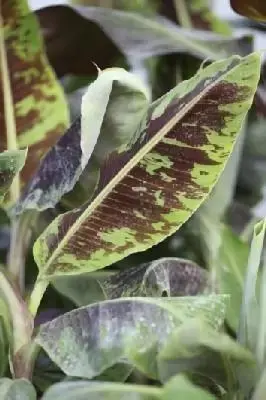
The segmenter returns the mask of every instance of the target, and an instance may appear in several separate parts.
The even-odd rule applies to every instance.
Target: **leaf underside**
[[[22,169],[26,158],[27,151],[23,150],[16,151],[7,151],[0,154],[0,204],[3,199],[5,194],[8,190],[12,183],[13,179],[18,172]]]

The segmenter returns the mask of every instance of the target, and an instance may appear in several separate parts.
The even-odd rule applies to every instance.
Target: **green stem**
[[[37,313],[39,307],[44,294],[49,284],[49,282],[38,277],[36,281],[32,292],[29,299],[28,306],[29,310],[33,317],[35,317]]]
[[[20,294],[1,270],[0,271],[0,291],[4,297],[10,314],[12,325],[12,354],[10,362],[14,377],[18,378],[22,377],[29,378],[28,374],[30,373],[29,363],[30,358],[27,350],[31,344],[31,340],[33,329],[33,320],[29,312],[25,303]]]
[[[187,4],[186,0],[174,0],[174,1],[176,12],[177,19],[180,25],[184,28],[188,29],[192,29],[193,27],[189,13]]]

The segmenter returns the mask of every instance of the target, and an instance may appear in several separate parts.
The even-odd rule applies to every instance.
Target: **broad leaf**
[[[201,400],[214,400],[214,397],[198,387],[193,385],[188,379],[180,375],[172,379],[162,388],[158,388],[152,385],[146,386],[123,384],[117,384],[105,382],[100,383],[96,382],[77,381],[60,383],[53,386],[46,392],[42,399],[43,400],[58,400],[62,398],[66,400],[70,400],[74,399],[79,400],[87,400],[88,398],[91,400],[174,400],[178,399]]]
[[[86,194],[84,201],[91,197],[98,178],[99,170],[105,157],[120,146],[128,142],[137,129],[148,108],[149,102],[149,95],[148,90],[136,76],[120,68],[112,68],[104,71],[99,71],[98,77],[89,87],[82,99],[81,117],[76,120],[65,134],[44,158],[39,168],[25,190],[16,209],[17,214],[30,208],[41,210],[52,207],[61,199],[62,195],[70,191],[74,186],[84,169],[85,170],[81,179],[81,184]]]
[[[32,384],[28,381],[24,379],[20,379],[12,380],[7,378],[3,378],[1,379],[0,380],[0,396],[1,400],[36,400],[37,398],[35,390]]]
[[[202,293],[208,289],[208,277],[207,272],[191,261],[175,258],[164,258],[135,267],[128,268],[106,279],[103,279],[100,283],[108,299],[124,297],[141,296],[160,297],[164,295],[171,297],[176,296],[190,296]]]
[[[75,381],[73,382],[65,382],[54,385],[46,392],[42,399],[43,400],[59,400],[63,398],[66,400],[108,400],[161,400],[162,389],[151,386],[144,386],[124,384],[118,383],[118,384],[111,382],[97,382]]]
[[[242,54],[243,39],[237,38],[226,37],[210,32],[190,31],[179,27],[168,20],[161,17],[148,18],[136,13],[125,12],[97,7],[91,7],[72,6],[70,7],[81,16],[94,22],[99,25],[104,32],[111,38],[118,47],[127,57],[129,61],[133,62],[157,55],[185,52],[190,53],[203,59],[208,58],[213,60],[217,60],[235,54]],[[54,6],[54,1],[50,0],[45,3],[45,7]],[[39,4],[34,1],[33,4],[38,10]],[[65,1],[60,1],[60,4],[69,4]],[[49,11],[53,12],[52,7]]]
[[[5,194],[8,190],[12,183],[13,179],[18,172],[23,168],[26,158],[27,154],[27,150],[22,150],[18,151],[6,151],[0,154],[0,204],[3,199]]]
[[[225,310],[226,297],[213,295],[213,296],[174,298],[163,300],[147,298],[121,299],[96,303],[89,306],[74,310],[57,318],[52,321],[41,326],[36,339],[38,344],[42,346],[52,360],[68,375],[90,378],[97,376],[108,368],[122,361],[135,364],[137,354],[142,355],[137,364],[138,368],[156,377],[156,365],[153,370],[151,365],[147,363],[147,357],[151,357],[152,351],[154,365],[156,353],[166,341],[173,329],[179,326],[183,321],[196,315],[212,325],[220,326],[223,321]]]
[[[213,329],[198,319],[192,319],[185,322],[176,329],[158,354],[158,366],[160,378],[164,381],[170,377],[181,372],[195,373],[215,381],[230,391],[237,383],[237,369],[238,365],[246,366],[251,374],[255,366],[255,360],[251,352],[241,346],[226,334]]]
[[[62,89],[56,79],[47,61],[41,35],[36,17],[30,10],[26,0],[3,0],[2,5],[2,15],[4,27],[4,35],[9,73],[12,78],[11,83],[12,93],[15,109],[15,114],[19,148],[29,147],[29,155],[22,176],[25,181],[31,176],[38,165],[41,157],[56,141],[66,128],[68,124],[68,112]],[[4,113],[0,114],[0,150],[6,150],[6,139]],[[0,96],[2,102],[3,92],[1,83]],[[5,79],[2,75],[0,79]]]
[[[34,256],[40,270],[40,278],[68,273],[73,274],[102,268],[123,258],[132,253],[145,250],[176,231],[202,203],[215,183],[229,156],[244,118],[251,104],[259,77],[260,57],[255,53],[244,58],[235,56],[227,60],[215,63],[201,70],[191,79],[183,82],[162,98],[152,104],[136,135],[131,147],[122,147],[110,154],[101,169],[99,181],[93,199],[80,208],[59,216],[48,227],[34,245]]]
[[[231,5],[235,12],[252,19],[259,21],[266,21],[266,4],[264,0],[230,0]]]

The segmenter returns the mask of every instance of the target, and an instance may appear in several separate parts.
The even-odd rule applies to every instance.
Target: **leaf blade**
[[[102,268],[134,252],[145,250],[176,231],[200,205],[207,196],[221,172],[234,144],[243,119],[251,104],[259,76],[260,56],[255,53],[242,59],[238,57],[215,63],[201,71],[190,80],[182,83],[161,99],[152,105],[140,133],[137,131],[135,141],[130,148],[123,148],[110,154],[100,172],[100,179],[92,200],[80,208],[60,216],[49,226],[34,245],[34,257],[43,277],[59,274],[74,273]],[[209,121],[210,111],[216,117]],[[225,94],[221,106],[221,93]]]

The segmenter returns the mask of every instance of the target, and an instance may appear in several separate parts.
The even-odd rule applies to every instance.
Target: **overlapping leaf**
[[[166,300],[161,300],[152,298],[127,298],[101,302],[85,307],[74,310],[57,318],[52,321],[41,326],[36,340],[44,349],[55,363],[68,375],[91,378],[98,375],[111,366],[122,361],[137,364],[139,369],[156,377],[156,355],[159,348],[164,344],[174,328],[179,326],[186,319],[197,316],[216,328],[223,322],[227,297],[212,295],[212,296],[173,298]],[[138,353],[141,357],[137,360]]]
[[[63,93],[47,61],[36,16],[30,11],[26,0],[3,0],[1,9],[4,27],[4,36],[13,97],[18,138],[18,143],[21,148],[29,147],[29,155],[22,175],[25,181],[32,174],[39,163],[41,157],[56,141],[66,128],[68,124],[68,112]],[[0,150],[6,150],[6,141],[4,113],[0,113]],[[0,95],[0,107],[3,111],[3,93],[1,88]]]
[[[101,28],[114,42],[122,52],[127,56],[130,61],[142,60],[151,56],[174,53],[187,52],[205,59],[206,58],[217,60],[235,54],[243,54],[241,49],[243,44],[241,38],[224,37],[220,35],[210,32],[205,32],[191,31],[183,29],[163,18],[156,17],[152,18],[145,17],[140,14],[107,9],[96,7],[91,7],[71,6],[71,8],[83,17],[98,24]],[[46,7],[54,5],[53,0],[48,0],[45,5]],[[60,4],[67,4],[67,1],[60,1]],[[49,11],[53,12],[52,7]],[[38,10],[38,1],[36,7]]]
[[[123,297],[142,296],[161,297],[162,295],[171,296],[188,296],[197,295],[207,291],[209,282],[207,272],[191,261],[177,258],[164,258],[135,267],[128,268],[106,279],[102,279],[100,283],[108,299]]]
[[[197,319],[187,321],[174,331],[158,355],[158,369],[161,380],[166,381],[173,375],[186,371],[190,373],[200,374],[222,386],[227,390],[231,391],[237,384],[237,367],[240,365],[244,366],[251,374],[255,367],[255,360],[251,352],[241,346],[229,336],[224,333],[212,329],[201,321]]]
[[[4,378],[0,379],[0,395],[2,400],[11,400],[15,399],[20,400],[36,400],[37,398],[35,390],[32,384],[28,381],[24,379],[20,379],[12,380],[8,378]]]
[[[63,136],[44,158],[39,168],[26,188],[15,211],[19,214],[26,209],[34,209],[43,210],[53,206],[60,200],[63,195],[72,189],[83,171],[79,184],[84,190],[83,202],[91,197],[98,178],[99,170],[105,157],[121,145],[127,143],[138,127],[149,106],[149,92],[140,79],[124,70],[119,68],[113,68],[103,71],[99,71],[99,76],[89,87],[83,97],[81,111],[81,117],[77,119]]]
[[[240,14],[246,17],[259,21],[266,21],[266,4],[264,0],[230,0],[231,5],[234,10],[235,11]]]
[[[5,194],[11,185],[14,177],[23,167],[27,156],[27,151],[23,150],[18,151],[6,151],[0,154],[0,204]]]
[[[53,386],[46,392],[42,400],[60,400],[63,396],[65,400],[69,400],[74,398],[77,400],[86,400],[90,397],[90,400],[168,400],[184,399],[195,400],[214,400],[214,397],[199,387],[195,386],[186,378],[180,375],[172,379],[162,388],[158,388],[154,386],[129,385],[129,384],[124,385],[111,383],[103,383],[78,381],[61,383]]]
[[[108,156],[100,171],[100,178],[92,200],[80,208],[59,216],[44,232],[34,245],[34,256],[40,270],[41,278],[68,273],[73,274],[102,268],[132,253],[145,250],[177,230],[179,226],[187,220],[207,196],[222,170],[230,154],[244,118],[251,104],[259,77],[260,57],[255,53],[244,58],[235,56],[202,69],[191,79],[183,82],[162,98],[152,104],[130,148],[122,147]]]

